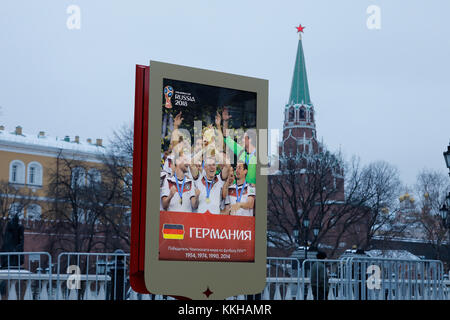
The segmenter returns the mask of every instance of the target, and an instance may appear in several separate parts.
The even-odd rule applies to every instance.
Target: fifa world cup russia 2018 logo
[[[171,99],[173,95],[173,88],[169,85],[165,87],[164,87],[165,105],[166,108],[171,109],[172,107]]]

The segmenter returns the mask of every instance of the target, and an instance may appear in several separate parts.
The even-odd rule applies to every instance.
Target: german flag
[[[163,238],[166,239],[173,239],[180,240],[184,239],[184,226],[180,224],[165,224],[164,223],[162,233],[163,231]]]

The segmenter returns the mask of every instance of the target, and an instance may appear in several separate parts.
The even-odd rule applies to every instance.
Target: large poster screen
[[[164,78],[162,89],[162,111],[160,194],[159,260],[235,262],[253,262],[255,254],[255,240],[256,156],[256,114],[257,98],[256,93]]]

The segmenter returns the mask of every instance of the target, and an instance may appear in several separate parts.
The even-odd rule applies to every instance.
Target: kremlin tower
[[[320,145],[317,140],[315,118],[315,112],[313,103],[311,102],[307,77],[306,67],[301,35],[304,27],[300,25],[297,29],[299,34],[299,39],[293,75],[288,103],[285,106],[284,111],[283,134],[282,142],[280,148],[280,156],[294,156],[299,153],[309,154],[314,153],[319,153]]]

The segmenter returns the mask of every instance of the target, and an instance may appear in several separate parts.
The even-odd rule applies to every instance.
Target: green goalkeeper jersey
[[[238,158],[238,161],[246,163],[248,167],[248,171],[247,173],[246,180],[248,183],[255,184],[256,182],[256,150],[250,154],[246,152],[245,148],[241,146],[229,137],[224,138],[225,143],[233,152]]]

